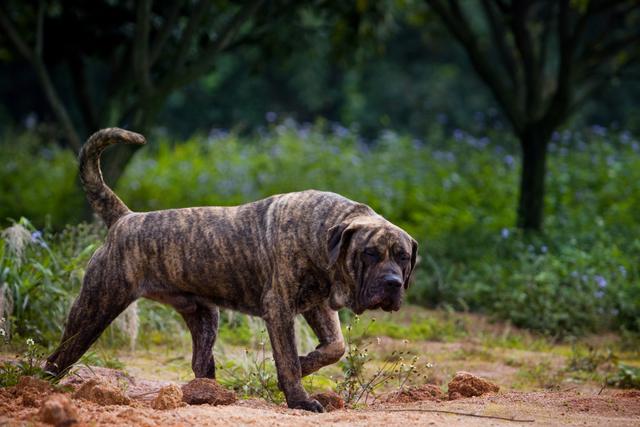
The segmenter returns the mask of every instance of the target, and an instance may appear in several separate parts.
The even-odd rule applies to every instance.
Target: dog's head
[[[418,243],[404,231],[381,217],[360,216],[336,225],[329,230],[327,243],[329,266],[339,271],[343,280],[349,285],[351,295],[345,295],[346,299],[345,304],[358,314],[365,310],[381,308],[385,311],[397,311],[401,304],[416,262]]]

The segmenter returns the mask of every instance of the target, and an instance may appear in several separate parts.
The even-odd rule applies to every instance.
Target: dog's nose
[[[398,288],[402,286],[403,282],[400,276],[394,274],[390,274],[383,277],[383,281],[384,285],[390,287],[394,288]]]

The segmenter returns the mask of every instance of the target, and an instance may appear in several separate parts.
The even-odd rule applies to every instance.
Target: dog
[[[131,211],[103,181],[100,166],[100,155],[106,147],[117,143],[146,144],[143,135],[116,128],[108,128],[93,134],[83,146],[79,156],[80,178],[91,207],[105,222],[108,232],[103,246],[96,250],[88,264],[80,293],[71,308],[60,345],[48,358],[45,369],[54,374],[64,374],[87,350],[111,322],[135,300],[142,297],[171,305],[182,315],[191,334],[193,343],[192,368],[196,377],[215,378],[215,366],[212,349],[216,339],[220,307],[261,317],[266,323],[277,370],[278,384],[285,395],[288,407],[323,413],[323,405],[308,396],[301,383],[301,378],[339,360],[346,351],[337,310],[346,307],[359,314],[366,310],[398,311],[416,263],[418,244],[409,234],[377,214],[369,207],[333,193],[311,190],[277,195],[239,206],[182,208],[140,213]],[[304,356],[298,356],[294,333],[294,317],[301,313],[319,340],[318,348]]]

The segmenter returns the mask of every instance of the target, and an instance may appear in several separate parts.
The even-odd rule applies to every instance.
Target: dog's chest
[[[327,277],[324,277],[320,274],[309,273],[302,278],[299,284],[299,287],[296,298],[296,308],[299,313],[304,312],[320,304],[328,299],[330,292],[330,282]]]

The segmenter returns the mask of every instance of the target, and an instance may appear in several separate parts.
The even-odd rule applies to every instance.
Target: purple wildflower
[[[602,289],[606,288],[608,283],[607,284],[607,280],[602,276],[598,275],[597,274],[594,278],[599,288]]]
[[[274,111],[270,111],[265,114],[265,117],[267,121],[267,122],[272,123],[276,121],[277,119],[277,113],[273,112]]]

